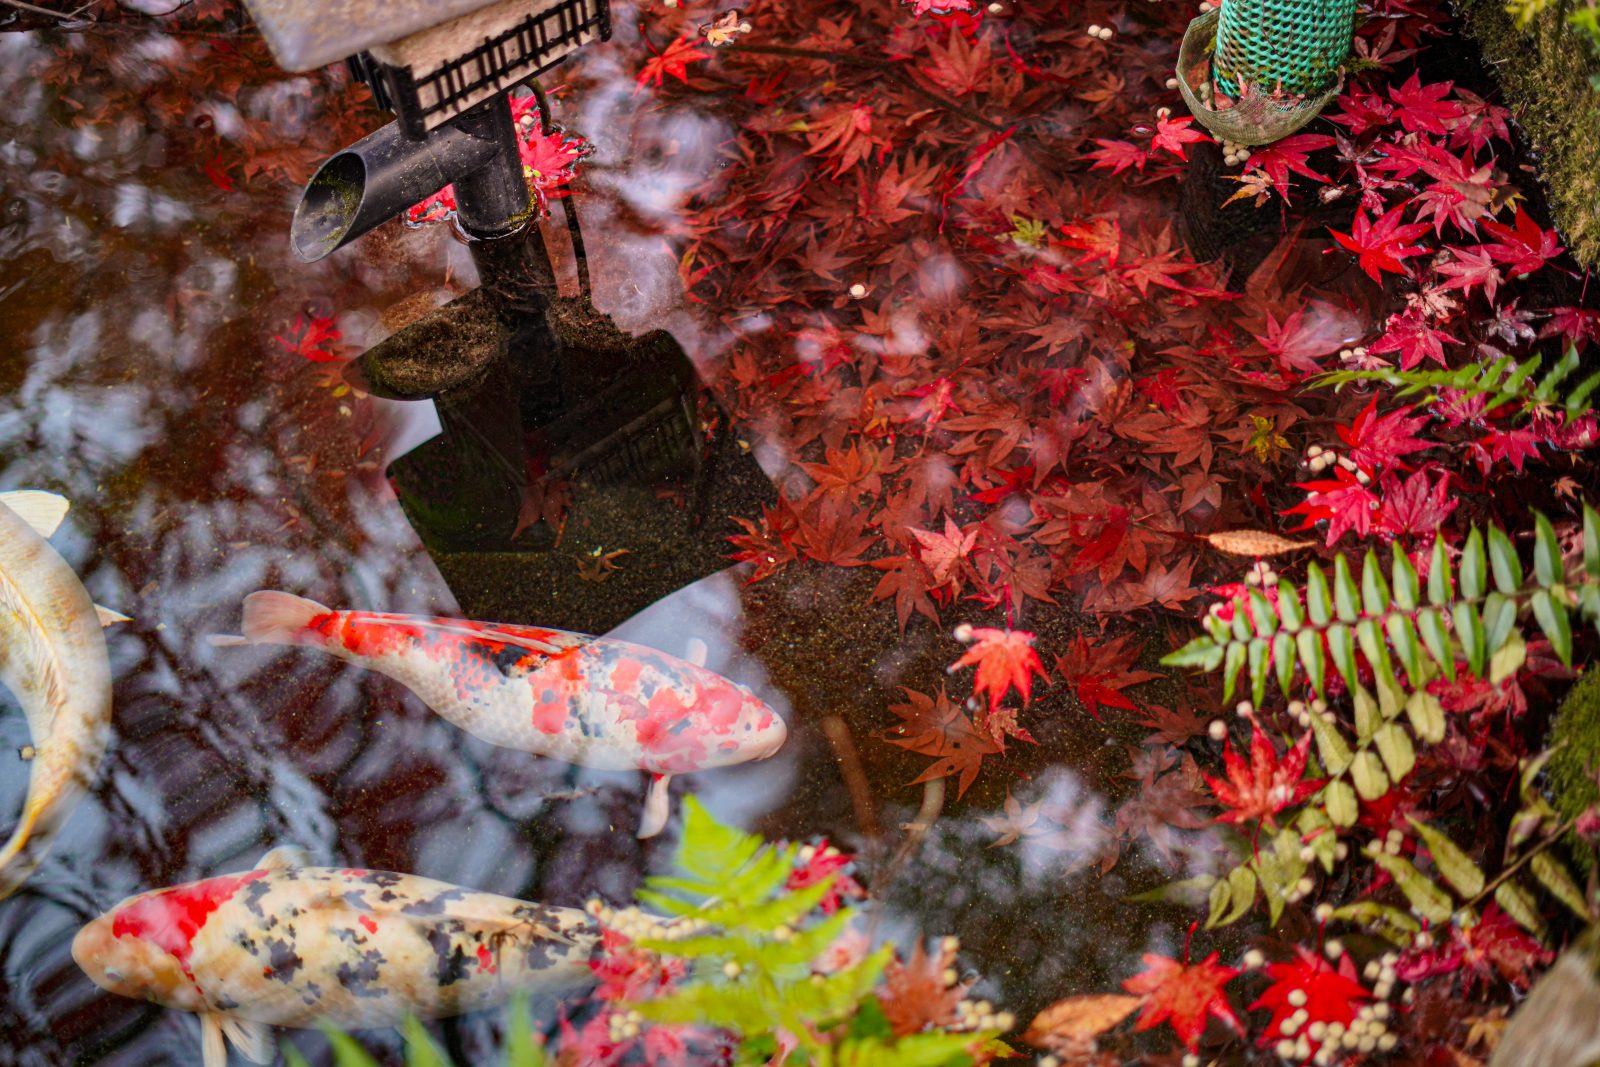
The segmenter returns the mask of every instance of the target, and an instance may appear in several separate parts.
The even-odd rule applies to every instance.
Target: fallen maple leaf
[[[901,686],[909,703],[888,706],[903,722],[885,732],[885,740],[900,747],[935,758],[935,762],[909,784],[921,784],[938,778],[959,775],[957,798],[963,795],[975,780],[985,756],[1002,751],[1001,746],[977,729],[962,708],[949,700],[945,688],[942,684],[935,698]]]
[[[1372,995],[1359,982],[1348,954],[1342,956],[1337,970],[1320,955],[1296,945],[1296,959],[1290,962],[1269,964],[1264,971],[1274,983],[1248,1008],[1252,1011],[1269,1009],[1273,1014],[1259,1041],[1263,1048],[1274,1044],[1290,1030],[1284,1028],[1285,1019],[1300,1012],[1300,1023],[1291,1028],[1305,1035],[1313,1055],[1321,1045],[1313,1035],[1336,1023],[1347,1028],[1358,1014],[1358,1004],[1372,999]],[[1313,1032],[1313,1024],[1323,1024]]]
[[[711,53],[701,50],[696,39],[686,34],[669,43],[665,50],[657,53],[643,65],[636,79],[635,93],[646,84],[661,87],[668,76],[687,83],[688,79],[687,67],[691,63],[712,58]]]
[[[972,984],[964,981],[947,982],[944,976],[956,966],[956,950],[949,939],[942,939],[936,953],[929,954],[919,940],[909,958],[903,961],[897,956],[890,958],[884,969],[882,986],[878,991],[879,1003],[894,1035],[901,1038],[930,1028],[953,1027],[959,1019],[957,1008]]]
[[[1142,649],[1136,645],[1129,647],[1135,635],[1129,634],[1098,644],[1091,644],[1081,633],[1074,637],[1070,652],[1056,658],[1056,671],[1072,690],[1087,711],[1098,721],[1101,707],[1111,707],[1136,712],[1136,705],[1120,691],[1139,683],[1164,677],[1157,672],[1131,669]]]
[[[973,689],[975,697],[987,694],[990,715],[994,714],[1000,703],[1014,686],[1021,695],[1025,705],[1030,701],[1034,673],[1048,682],[1049,676],[1033,646],[1035,635],[1029,631],[976,627],[965,624],[956,628],[956,639],[972,644],[965,654],[946,669],[951,673],[965,666],[977,666]]]
[[[1268,734],[1253,726],[1250,759],[1248,763],[1234,751],[1230,741],[1224,745],[1225,780],[1203,775],[1219,802],[1230,810],[1216,817],[1215,821],[1235,823],[1259,819],[1271,827],[1276,827],[1275,815],[1285,808],[1303,801],[1323,785],[1326,779],[1303,780],[1312,735],[1308,731],[1280,760]]]
[[[325,317],[297,315],[293,327],[281,335],[274,335],[274,339],[288,352],[312,362],[332,362],[343,359],[341,341],[342,333],[334,324],[332,316]]]
[[[1378,467],[1405,467],[1399,461],[1403,456],[1433,447],[1433,443],[1416,437],[1414,431],[1426,424],[1426,416],[1409,417],[1410,407],[1399,408],[1380,417],[1376,413],[1377,396],[1375,393],[1367,407],[1363,409],[1349,427],[1337,427],[1337,434],[1351,450],[1349,458],[1370,475]]]
[[[1346,234],[1330,229],[1330,233],[1339,244],[1358,255],[1361,268],[1375,281],[1381,283],[1381,273],[1386,271],[1404,275],[1408,273],[1402,260],[1429,252],[1427,248],[1407,243],[1429,232],[1430,228],[1426,223],[1400,223],[1404,204],[1391,209],[1374,221],[1368,218],[1366,212],[1358,209],[1354,217],[1352,233]]]
[[[1493,260],[1506,264],[1506,272],[1513,277],[1530,273],[1561,254],[1565,249],[1558,243],[1556,232],[1543,230],[1519,205],[1516,211],[1515,228],[1489,220],[1482,222],[1482,229],[1497,241],[1480,246]]]
[[[1185,145],[1191,143],[1209,143],[1213,140],[1204,133],[1190,128],[1195,119],[1191,117],[1171,118],[1158,116],[1151,151],[1159,148],[1168,151],[1182,160],[1187,160]]]
[[[1334,470],[1335,478],[1294,484],[1309,493],[1305,502],[1283,511],[1284,515],[1304,515],[1304,521],[1297,529],[1309,529],[1321,520],[1329,523],[1324,545],[1331,547],[1347,532],[1354,531],[1357,536],[1364,537],[1371,531],[1374,514],[1381,504],[1376,494],[1359,480],[1357,473],[1337,466]]]
[[[1166,1020],[1189,1050],[1195,1049],[1204,1031],[1208,1016],[1217,1018],[1241,1034],[1245,1027],[1225,995],[1224,986],[1240,973],[1237,969],[1219,965],[1219,953],[1214,952],[1201,962],[1191,965],[1152,953],[1142,955],[1145,970],[1123,982],[1123,989],[1143,997],[1142,1011],[1134,1029],[1146,1031]]]

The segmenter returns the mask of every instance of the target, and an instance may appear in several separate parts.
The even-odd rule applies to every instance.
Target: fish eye
[[[111,969],[106,969],[104,972],[106,979],[112,982],[119,982],[123,980],[123,976],[118,971]]]

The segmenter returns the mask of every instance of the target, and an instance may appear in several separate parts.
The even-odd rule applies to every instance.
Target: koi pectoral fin
[[[672,776],[668,774],[655,774],[652,778],[643,807],[637,837],[641,839],[649,838],[657,835],[664,829],[670,813],[670,784]]]
[[[686,644],[685,660],[694,666],[705,667],[707,663],[708,653],[708,647],[705,641],[697,637],[690,637]]]
[[[96,604],[95,609],[100,626],[104,628],[117,624],[131,622],[131,617],[115,610]]]
[[[255,1064],[267,1065],[275,1061],[277,1051],[272,1040],[271,1028],[263,1023],[237,1019],[223,1014],[221,1018],[221,1027],[227,1038],[246,1059]]]
[[[204,1067],[227,1067],[227,1050],[222,1027],[222,1017],[219,1013],[210,1012],[200,1014],[202,1063]]]

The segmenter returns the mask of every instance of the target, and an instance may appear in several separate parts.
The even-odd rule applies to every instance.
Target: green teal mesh
[[[1212,73],[1221,92],[1237,98],[1241,81],[1267,92],[1281,88],[1285,93],[1301,96],[1317,95],[1330,87],[1349,52],[1353,32],[1356,0],[1221,0]]]

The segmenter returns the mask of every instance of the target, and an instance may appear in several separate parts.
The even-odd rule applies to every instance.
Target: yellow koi
[[[29,788],[21,818],[0,854],[0,899],[14,892],[41,862],[52,841],[94,781],[107,744],[111,718],[111,671],[101,627],[126,618],[95,606],[73,570],[45,540],[57,529],[69,506],[65,498],[38,490],[0,493],[0,679],[23,708],[29,725],[33,752]]]

